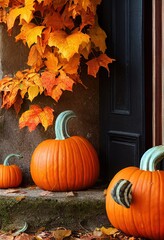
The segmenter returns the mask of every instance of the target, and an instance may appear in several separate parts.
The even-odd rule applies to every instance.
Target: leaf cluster
[[[0,0],[0,22],[6,23],[8,33],[12,35],[12,29],[17,23],[21,26],[19,34],[15,38],[16,42],[21,40],[29,49],[29,53],[27,61],[28,69],[19,71],[12,77],[5,76],[0,82],[0,91],[2,94],[2,107],[8,109],[13,106],[18,114],[24,99],[27,98],[32,102],[35,97],[42,94],[49,96],[57,103],[64,91],[72,91],[74,83],[82,83],[80,78],[81,68],[81,62],[84,60],[88,67],[88,74],[96,77],[100,67],[105,67],[109,72],[108,65],[113,60],[105,54],[106,46],[105,42],[106,36],[105,32],[99,26],[96,13],[97,7],[101,0],[24,0]],[[53,110],[47,111],[44,115],[44,119],[41,118],[37,110],[34,118],[33,111],[35,107],[40,109],[39,113],[45,111],[38,106],[33,106],[28,110],[31,114],[25,112],[21,117],[19,124],[20,128],[28,126],[30,131],[34,130],[39,122],[42,124],[46,130],[48,126],[52,124],[53,120],[52,115]]]

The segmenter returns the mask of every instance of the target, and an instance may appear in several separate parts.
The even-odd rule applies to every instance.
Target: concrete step
[[[103,189],[90,189],[85,191],[69,192],[51,192],[42,190],[35,186],[33,187],[20,188],[12,189],[0,190],[0,228],[4,230],[12,230],[20,228],[25,225],[25,221],[28,225],[28,231],[35,231],[43,227],[47,229],[52,229],[58,227],[64,227],[68,229],[80,230],[81,229],[92,230],[98,227],[105,226],[109,226],[109,222],[106,215],[105,206],[105,198]]]

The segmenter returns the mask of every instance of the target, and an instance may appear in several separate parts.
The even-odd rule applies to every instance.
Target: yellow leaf
[[[82,49],[86,47],[90,40],[90,38],[88,35],[81,32],[76,32],[69,35],[62,31],[56,31],[52,33],[51,32],[50,37],[48,43],[49,46],[52,47],[54,46],[58,48],[59,49],[59,53],[63,56],[62,57],[67,59],[68,61],[74,54],[79,52],[79,48],[81,47]]]
[[[26,23],[22,25],[20,33],[15,37],[16,42],[20,40],[22,40],[25,45],[26,42],[26,38],[28,33],[30,29],[33,29],[36,25],[33,23]]]
[[[100,228],[102,229],[100,229],[102,233],[108,235],[108,236],[111,235],[116,234],[114,233],[118,232],[118,229],[111,227],[107,228],[103,227]]]
[[[42,32],[45,27],[43,26],[37,26],[33,28],[28,31],[26,38],[27,44],[29,48],[30,48],[32,44],[37,43],[37,38],[40,37],[41,37]]]
[[[58,229],[54,231],[53,230],[53,235],[56,240],[61,240],[66,237],[69,237],[71,234],[71,230],[63,229]]]
[[[28,89],[28,99],[32,102],[34,98],[38,95],[39,91],[39,89],[37,85],[32,85],[34,86],[30,86]]]
[[[24,7],[20,8],[16,8],[12,9],[11,10],[8,15],[7,18],[7,26],[9,31],[12,28],[17,17],[20,16],[20,23],[24,22],[23,21],[23,20],[27,23],[28,23],[32,20],[33,16],[32,10],[33,11],[34,9],[33,4],[34,6],[34,0],[25,0],[25,4]]]

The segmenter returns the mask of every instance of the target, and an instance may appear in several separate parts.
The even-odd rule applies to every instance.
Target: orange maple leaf
[[[103,29],[101,29],[96,23],[95,26],[89,30],[89,36],[91,37],[91,41],[94,45],[95,48],[99,48],[99,50],[103,53],[104,53],[106,49],[106,45],[105,41],[107,36]]]
[[[8,7],[9,3],[9,0],[0,0],[0,8],[4,8]]]
[[[88,61],[87,63],[88,67],[88,74],[94,76],[92,77],[96,77],[97,73],[99,70],[99,69],[101,66],[105,68],[109,71],[108,64],[113,62],[115,60],[110,58],[105,54],[102,54],[98,57]]]
[[[64,90],[72,91],[73,84],[76,83],[68,76],[67,76],[65,72],[61,70],[60,69],[60,73],[58,77],[55,76],[57,75],[51,72],[45,71],[44,74],[43,72],[41,77],[42,81],[42,84],[46,90],[46,94],[49,96],[50,96],[56,101],[58,101],[60,98]]]
[[[37,45],[33,45],[30,50],[28,57],[28,59],[27,64],[32,67],[32,68],[36,70],[37,73],[44,65],[42,57],[38,51]]]
[[[53,117],[53,112],[54,110],[52,108],[48,107],[43,108],[43,109],[37,105],[31,105],[29,110],[25,111],[21,116],[19,120],[19,128],[22,129],[22,128],[27,126],[30,132],[36,129],[37,125],[40,123],[42,124],[46,131],[48,127],[49,126],[53,124],[54,115]]]

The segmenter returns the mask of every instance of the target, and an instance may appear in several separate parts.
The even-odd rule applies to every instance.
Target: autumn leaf
[[[20,30],[20,32],[15,38],[16,42],[20,40],[22,40],[25,45],[27,41],[27,36],[30,30],[34,28],[35,27],[37,26],[35,24],[30,22],[31,23],[27,23],[23,24],[23,25]]]
[[[93,76],[96,77],[97,73],[99,70],[99,69],[101,66],[105,68],[109,71],[108,64],[112,63],[115,60],[110,58],[105,54],[102,54],[98,57],[88,61],[87,63],[88,67],[88,74]]]
[[[62,29],[64,26],[64,24],[61,14],[60,14],[57,12],[53,12],[55,11],[51,12],[45,16],[45,18],[43,22],[44,25],[49,26],[51,27],[53,31]]]
[[[106,227],[101,227],[100,229],[102,233],[103,233],[109,236],[110,235],[112,235],[119,231],[119,230],[113,227],[105,228]]]
[[[62,240],[66,237],[69,237],[71,234],[71,230],[63,229],[56,229],[58,230],[54,230],[53,233],[53,237],[57,240]]]
[[[34,7],[34,0],[25,0],[25,2],[24,7],[11,9],[11,10],[8,15],[7,18],[7,26],[9,31],[13,26],[17,17],[19,16],[20,18],[20,22],[22,25],[23,21],[23,20],[27,23],[28,23],[32,20],[33,16],[33,11],[35,10]]]
[[[98,4],[100,4],[101,0],[54,0],[18,0],[0,0],[0,22],[6,23],[9,35],[16,21],[20,27],[20,31],[14,41],[21,41],[30,48],[27,60],[28,69],[18,71],[11,77],[4,77],[0,82],[0,92],[2,95],[2,107],[8,109],[12,106],[18,114],[25,98],[32,102],[38,95],[43,94],[50,97],[58,102],[64,91],[72,91],[75,83],[83,84],[81,78],[81,62],[83,58],[90,59],[86,64],[88,65],[88,74],[96,77],[100,67],[105,67],[109,72],[108,64],[114,61],[105,54],[106,46],[105,42],[106,38],[106,34],[99,26],[96,13]],[[27,126],[30,131],[34,130],[38,124],[42,124],[46,130],[53,120],[52,110],[48,108],[41,109],[39,106],[34,105],[20,117],[20,128]],[[92,53],[96,53],[94,56]]]
[[[89,30],[89,35],[91,38],[91,40],[94,45],[94,47],[99,48],[99,50],[103,53],[104,53],[106,49],[106,45],[105,41],[107,36],[103,29],[101,28],[96,24],[94,27]]]
[[[0,0],[0,8],[4,8],[8,7],[9,3],[9,0]]]
[[[68,90],[68,91],[72,91],[72,88],[74,83],[73,78],[72,80],[69,76],[68,77],[64,71],[60,70],[60,74],[57,78],[55,73],[47,72],[42,73],[41,80],[42,78],[42,84],[46,90],[46,94],[49,96],[50,96],[56,101],[58,101],[59,100],[61,96],[63,91]]]
[[[37,85],[33,85],[29,87],[28,90],[28,99],[32,102],[35,97],[39,94],[39,89]]]
[[[58,59],[53,52],[52,52],[49,51],[45,52],[44,56],[45,60],[44,61],[46,66],[48,70],[48,71],[56,73],[58,73],[58,70],[61,66],[59,68],[58,63]]]
[[[88,35],[81,32],[77,32],[70,34],[72,35],[68,35],[63,31],[56,31],[52,33],[51,32],[50,37],[48,43],[49,46],[52,47],[57,47],[59,52],[62,56],[62,57],[67,59],[68,61],[76,52],[77,54],[80,47],[85,48],[88,43],[89,43],[90,39]]]
[[[46,131],[48,127],[49,126],[53,124],[54,115],[53,117],[53,109],[49,107],[42,108],[37,105],[31,105],[29,110],[25,111],[21,116],[19,120],[19,128],[21,129],[26,126],[27,126],[30,132],[36,129],[37,125],[40,123],[42,124]]]
[[[42,56],[38,51],[37,45],[36,44],[32,46],[29,53],[28,58],[27,64],[35,69],[37,73],[44,65],[43,61]]]
[[[29,48],[30,48],[32,44],[37,43],[38,36],[39,37],[41,37],[42,32],[45,27],[43,26],[37,26],[31,29],[27,32],[26,41]]]
[[[65,64],[63,66],[64,71],[69,74],[76,74],[78,73],[78,69],[80,64],[80,56],[79,54],[75,54],[68,62],[65,62]]]

